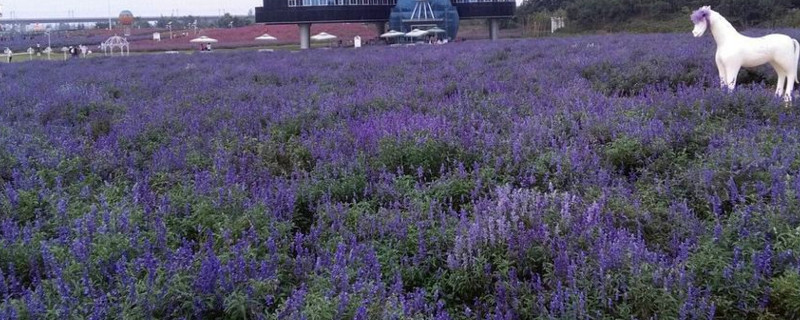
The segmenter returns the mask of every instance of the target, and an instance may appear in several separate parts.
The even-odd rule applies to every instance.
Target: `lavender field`
[[[718,90],[712,38],[694,39],[686,34],[596,36],[498,41],[469,41],[450,45],[270,53],[242,52],[186,55],[156,55],[0,65],[0,319],[799,319],[800,311],[800,112],[773,97],[775,76],[769,67],[741,72],[739,88],[731,94]]]

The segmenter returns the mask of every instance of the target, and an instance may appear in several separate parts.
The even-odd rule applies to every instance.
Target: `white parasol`
[[[190,40],[191,43],[217,43],[218,41],[218,40],[205,36],[200,36],[200,37]]]
[[[260,36],[255,38],[255,40],[262,40],[266,41],[277,40],[277,38],[266,33]]]
[[[413,29],[413,30],[405,34],[405,36],[413,38],[421,37],[427,35],[428,33],[428,32],[423,30],[417,29]]]
[[[320,41],[324,41],[336,39],[337,37],[334,35],[329,34],[325,32],[322,32],[318,34],[310,37],[312,39],[310,40]]]

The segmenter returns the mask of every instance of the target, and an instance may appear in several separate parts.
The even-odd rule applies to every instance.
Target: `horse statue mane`
[[[710,19],[711,13],[712,12],[710,6],[704,6],[696,10],[691,14],[690,18],[694,24],[696,24],[704,21]]]
[[[727,19],[717,12],[712,10],[710,6],[703,6],[693,12],[690,17],[694,27],[692,32],[695,37],[702,37],[709,28],[717,46],[715,61],[718,69],[721,87],[731,90],[735,88],[736,78],[741,67],[749,68],[769,63],[775,69],[778,76],[777,88],[775,92],[776,96],[782,96],[787,103],[791,101],[795,81],[799,83],[797,74],[798,62],[800,58],[800,42],[784,34],[772,34],[755,38],[740,34]]]

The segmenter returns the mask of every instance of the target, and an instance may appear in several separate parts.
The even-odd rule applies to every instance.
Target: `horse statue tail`
[[[796,61],[800,60],[800,43],[797,42],[799,41],[795,39],[791,39],[793,40],[795,58],[795,62],[798,62]],[[800,83],[800,79],[797,78],[797,68],[795,68],[795,81],[796,83]]]

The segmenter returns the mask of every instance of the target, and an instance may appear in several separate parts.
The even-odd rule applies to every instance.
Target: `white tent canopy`
[[[446,33],[447,31],[438,27],[436,27],[426,30],[429,33]]]
[[[389,38],[400,37],[405,36],[405,33],[393,30],[391,30],[387,32],[380,35],[381,38]]]
[[[273,36],[269,35],[268,33],[264,33],[264,34],[260,36],[255,38],[255,40],[262,40],[267,41],[276,40],[278,39]]]
[[[325,32],[322,32],[318,34],[310,37],[312,39],[310,40],[321,41],[332,40],[338,38],[334,35],[332,35]]]
[[[200,36],[200,37],[190,40],[191,43],[217,43],[218,41],[218,40],[205,36]]]

